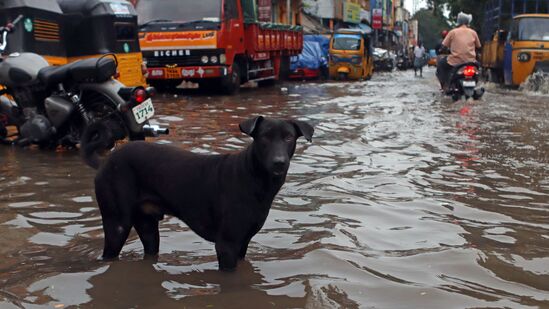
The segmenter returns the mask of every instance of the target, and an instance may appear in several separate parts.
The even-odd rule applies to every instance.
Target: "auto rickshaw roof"
[[[339,29],[335,31],[335,34],[352,34],[364,36],[367,36],[368,34],[367,32],[361,29],[356,29],[356,28],[354,29]]]
[[[61,9],[56,0],[0,0],[0,10],[22,8],[32,8],[44,11],[52,12],[61,14],[62,13]]]

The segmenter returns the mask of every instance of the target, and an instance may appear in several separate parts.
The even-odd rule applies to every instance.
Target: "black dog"
[[[244,120],[240,125],[241,131],[254,139],[253,143],[241,152],[221,155],[201,155],[185,151],[176,147],[143,142],[132,142],[113,152],[100,168],[95,180],[96,197],[101,213],[105,238],[103,257],[107,259],[118,257],[132,227],[136,229],[147,255],[157,255],[159,248],[159,222],[166,213],[181,219],[198,235],[209,241],[214,242],[220,270],[231,270],[235,268],[239,259],[244,259],[250,240],[263,226],[274,198],[285,181],[290,161],[295,151],[297,138],[302,136],[311,141],[314,130],[308,123],[295,120],[277,120],[260,117]],[[96,150],[110,143],[101,138],[93,139],[101,131],[100,126],[90,126],[90,130],[85,133],[82,139],[81,151],[87,164],[95,168],[100,166]]]

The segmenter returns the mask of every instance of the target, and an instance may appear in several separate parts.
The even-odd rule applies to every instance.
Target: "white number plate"
[[[466,87],[474,87],[476,86],[476,82],[474,81],[463,81],[463,86]]]
[[[152,101],[150,98],[148,99],[142,103],[132,108],[132,111],[134,115],[135,119],[138,124],[140,124],[153,117],[155,112],[153,106]]]

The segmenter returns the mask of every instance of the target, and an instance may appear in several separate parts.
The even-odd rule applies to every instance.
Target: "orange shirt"
[[[477,32],[465,26],[461,26],[450,31],[444,40],[442,44],[451,50],[451,54],[448,58],[448,64],[454,66],[469,62],[476,62],[476,53],[475,49],[480,49],[481,45]]]

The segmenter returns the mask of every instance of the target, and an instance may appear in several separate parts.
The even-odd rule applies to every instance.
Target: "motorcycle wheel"
[[[111,144],[112,148],[117,140],[122,140],[129,136],[129,131],[126,126],[121,114],[118,111],[115,104],[110,99],[99,93],[93,92],[85,92],[82,96],[81,102],[88,115],[89,120],[85,122],[83,116],[77,121],[74,126],[75,131],[71,132],[77,136],[77,139],[72,141],[74,144],[79,143],[82,134],[89,123],[100,121],[104,122],[109,128],[111,132],[112,138]],[[141,139],[138,137],[134,137],[134,139]]]

